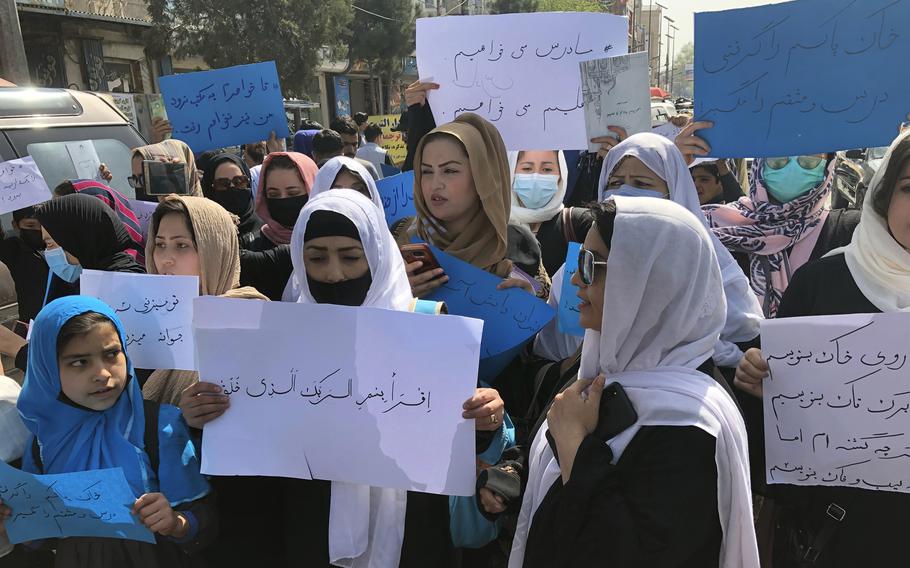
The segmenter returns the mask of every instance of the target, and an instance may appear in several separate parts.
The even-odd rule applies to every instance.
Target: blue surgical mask
[[[784,167],[777,169],[771,168],[766,160],[762,168],[764,183],[771,197],[781,203],[787,203],[804,195],[820,184],[825,179],[826,160],[822,159],[815,168],[807,169],[800,165],[798,157],[793,156]]]
[[[558,190],[558,186],[559,176],[555,175],[541,174],[515,174],[513,184],[513,190],[524,206],[529,209],[540,209],[550,202]]]
[[[605,191],[602,200],[604,201],[613,196],[642,197],[651,197],[661,199],[666,199],[667,195],[659,191],[638,188],[624,184],[617,189],[609,190]]]
[[[73,265],[68,262],[64,250],[58,247],[57,248],[49,249],[44,252],[45,259],[50,269],[56,276],[69,283],[73,283],[80,278],[82,270],[82,265]]]

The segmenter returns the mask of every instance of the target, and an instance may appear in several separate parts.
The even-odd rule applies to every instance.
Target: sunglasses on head
[[[597,260],[593,252],[580,247],[578,258],[578,274],[583,284],[590,287],[593,283],[595,278],[595,268],[598,266],[607,266],[607,261]]]
[[[220,191],[226,191],[232,187],[238,189],[250,189],[250,180],[247,176],[241,175],[230,178],[218,178],[213,181],[213,189]]]
[[[811,170],[817,168],[825,158],[814,156],[798,156],[796,159],[798,165],[804,169]],[[776,170],[782,169],[791,161],[791,157],[779,157],[775,158],[767,158],[765,161],[769,168]]]

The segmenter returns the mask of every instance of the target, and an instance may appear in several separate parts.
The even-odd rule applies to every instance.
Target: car
[[[106,164],[115,177],[108,184],[130,198],[136,197],[127,180],[131,173],[131,153],[133,148],[148,144],[139,132],[115,106],[94,93],[63,89],[8,87],[1,87],[0,92],[0,162],[31,156],[51,189],[63,181],[83,177],[77,174],[77,165],[83,173],[88,165],[94,161],[93,150],[100,162]],[[0,263],[0,321],[4,324],[17,317],[15,289],[8,270]],[[5,232],[10,235],[12,215],[8,213],[0,217]]]
[[[675,105],[671,102],[655,98],[651,98],[651,116],[652,128],[659,126],[668,122],[671,117],[677,116],[677,111]]]
[[[836,166],[835,191],[832,198],[832,207],[837,208],[844,208],[861,209],[866,191],[873,177],[881,166],[888,147],[873,147],[873,148],[850,150],[836,153]]]

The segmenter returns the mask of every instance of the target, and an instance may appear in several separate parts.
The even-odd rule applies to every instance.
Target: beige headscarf
[[[179,201],[186,207],[195,238],[199,261],[200,295],[212,295],[232,298],[269,300],[253,287],[240,287],[240,256],[236,225],[230,213],[217,203],[202,197],[169,195],[162,202]],[[192,371],[156,370],[143,387],[144,398],[162,403],[178,405],[181,392],[187,387],[198,381],[198,373]],[[146,240],[146,268],[148,274],[159,274],[154,262],[155,236],[158,227],[153,222],[149,228],[149,234]]]
[[[438,127],[422,140],[415,153],[415,175],[414,200],[417,212],[417,233],[423,239],[455,257],[502,277],[507,277],[512,269],[512,262],[505,258],[507,250],[507,229],[511,204],[511,177],[506,149],[500,134],[492,124],[476,114],[466,112],[451,122]],[[476,190],[481,202],[481,208],[463,231],[456,235],[448,235],[443,222],[432,216],[421,192],[421,160],[424,147],[429,136],[438,133],[447,134],[457,139],[466,148]]]
[[[179,140],[170,139],[157,144],[142,146],[133,150],[133,156],[138,156],[145,160],[157,160],[160,158],[166,158],[177,159],[186,164],[187,187],[189,188],[189,194],[193,196],[203,197],[201,182],[197,172],[194,154],[187,144]]]

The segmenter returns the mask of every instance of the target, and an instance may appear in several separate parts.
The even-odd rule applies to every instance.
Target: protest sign
[[[560,301],[557,312],[558,330],[564,334],[584,337],[584,330],[579,323],[579,308],[580,300],[577,295],[579,289],[571,281],[578,268],[578,255],[582,244],[570,241],[564,268],[563,277],[560,292]]]
[[[407,155],[407,146],[401,132],[391,130],[399,124],[400,119],[400,115],[377,115],[379,116],[369,116],[368,121],[374,123],[382,129],[382,134],[380,142],[380,146],[387,150],[392,160],[395,164],[401,165],[404,161]]]
[[[28,156],[22,158],[0,163],[0,215],[47,201],[52,198],[50,190],[32,157]]]
[[[873,315],[850,315],[792,318],[762,321],[762,349],[770,367],[770,376],[763,385],[767,481],[771,483],[855,487],[871,490],[910,492],[910,383],[909,346],[906,338],[910,313],[886,313]]]
[[[101,162],[93,142],[90,140],[66,142],[64,144],[69,155],[78,179],[95,180],[100,180],[100,170]]]
[[[133,199],[129,199],[129,203],[130,207],[140,224],[142,234],[147,238],[149,238],[148,229],[151,219],[157,207],[158,203],[154,202],[150,202]],[[154,234],[150,237],[154,240]]]
[[[80,278],[80,294],[97,298],[108,304],[122,321],[125,332],[126,349],[134,367],[149,369],[163,369],[196,370],[192,329],[192,300],[198,296],[199,285],[197,276],[166,276],[84,270]]]
[[[628,18],[606,14],[568,12],[563,13],[535,13],[418,19],[416,30],[417,60],[420,77],[432,77],[441,87],[428,95],[437,125],[448,123],[464,112],[473,112],[492,122],[500,132],[509,151],[535,148],[586,149],[582,91],[578,67],[578,62],[626,54],[628,43]]]
[[[414,203],[414,171],[403,173],[382,179],[377,182],[377,186],[384,209],[387,223],[390,226],[395,222],[403,218],[416,215],[416,209]]]
[[[155,544],[155,539],[152,533],[130,513],[136,499],[125,478],[122,469],[118,468],[60,474],[36,475],[16,469],[0,460],[0,500],[12,510],[12,515],[4,523],[10,542],[15,544],[39,539],[71,537],[102,537],[134,540]]]
[[[624,128],[629,135],[651,131],[651,118],[648,55],[643,52],[595,60],[580,62],[582,90],[586,132],[588,140],[588,151],[596,153],[601,145],[590,143],[592,138],[616,134],[607,129],[610,125]]]
[[[280,140],[289,135],[280,85],[275,65],[272,61],[207,71],[160,77],[160,86],[169,119],[173,128],[173,137],[186,142],[196,152],[254,142],[268,139],[272,130]]]
[[[473,496],[476,471],[473,421],[462,419],[462,405],[475,391],[482,322],[466,318],[324,304],[272,303],[207,297],[196,300],[194,321],[201,375],[221,387],[232,403],[223,416],[206,425],[202,451],[202,472],[215,475],[260,475],[329,480],[449,495]],[[319,326],[301,326],[300,321],[320,321]],[[267,358],[249,357],[249,353],[271,353]]]
[[[910,87],[910,78],[906,73],[881,71],[902,69],[910,46],[910,36],[902,32],[910,26],[910,12],[904,4],[890,0],[802,0],[751,8],[695,14],[695,118],[715,122],[715,127],[698,132],[709,142],[714,157],[760,157],[801,155],[864,147],[888,146],[909,111],[903,95]]]

